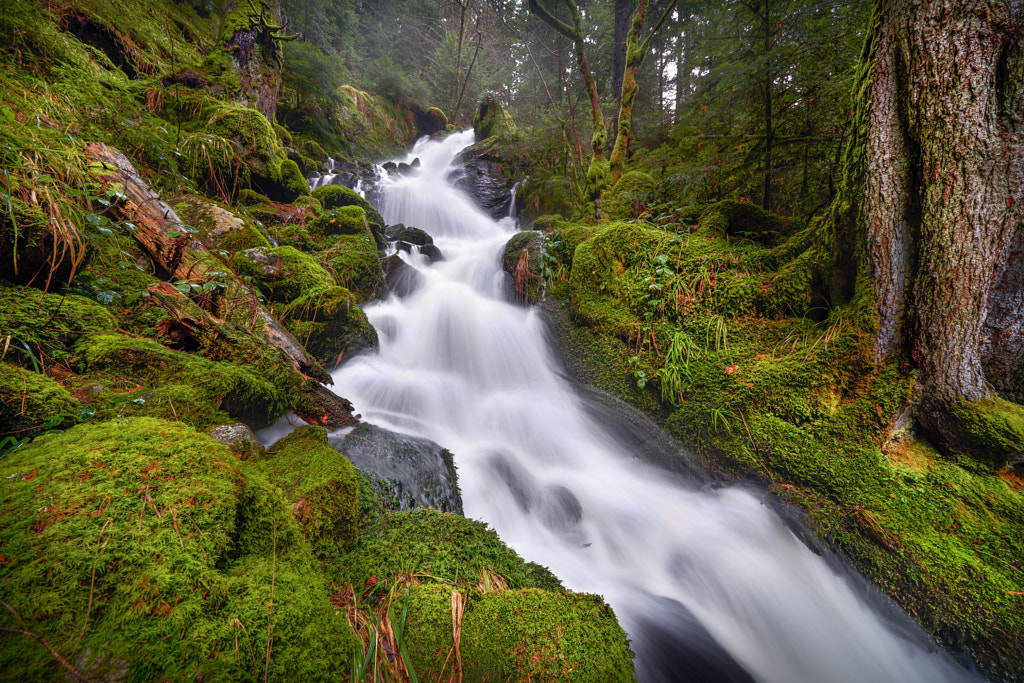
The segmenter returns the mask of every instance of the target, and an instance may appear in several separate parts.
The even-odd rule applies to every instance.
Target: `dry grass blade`
[[[64,668],[76,679],[85,683],[94,683],[92,679],[83,674],[73,667],[56,649],[51,646],[45,638],[28,630],[24,622],[16,611],[5,602],[0,601],[1,604],[15,616],[25,629],[16,629],[0,627],[0,632],[2,632],[25,635],[35,639],[47,649],[58,663]]]
[[[461,683],[463,679],[463,670],[460,644],[461,640],[462,624],[466,602],[464,596],[458,591],[453,591],[451,595],[452,628],[453,636],[453,649],[455,656],[455,666],[456,670],[453,674],[453,680],[456,673],[458,677],[456,682]]]
[[[79,641],[84,635],[91,611],[93,599],[95,582],[96,568],[94,563],[92,573],[89,597],[87,610],[81,631],[78,638]],[[108,519],[104,524],[101,529],[98,536],[96,546],[96,559],[101,553],[100,543],[103,533],[112,520]],[[105,548],[106,544],[102,547]]]

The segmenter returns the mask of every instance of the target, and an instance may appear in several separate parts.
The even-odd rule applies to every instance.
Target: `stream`
[[[760,681],[776,683],[981,681],[934,645],[921,629],[856,574],[808,548],[764,501],[764,492],[740,486],[720,486],[694,473],[671,472],[645,463],[633,428],[572,385],[548,344],[542,312],[507,304],[499,261],[504,244],[517,229],[512,218],[494,222],[447,182],[454,156],[474,140],[470,130],[439,141],[420,140],[404,161],[420,158],[419,174],[382,180],[379,207],[387,223],[418,227],[430,233],[446,259],[432,264],[416,253],[400,255],[424,277],[418,290],[402,299],[393,296],[364,307],[380,336],[380,353],[356,356],[334,372],[335,390],[350,400],[366,422],[435,441],[455,454],[466,516],[485,521],[524,558],[549,567],[571,590],[604,595],[631,637],[640,681]],[[691,455],[677,452],[669,455],[687,461]]]

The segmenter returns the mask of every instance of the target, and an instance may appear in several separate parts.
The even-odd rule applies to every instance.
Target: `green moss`
[[[19,345],[25,343],[36,358],[45,361],[67,362],[73,358],[75,345],[85,336],[98,333],[112,333],[118,326],[113,315],[103,306],[88,298],[72,294],[61,295],[43,293],[36,289],[17,287],[12,288],[0,287],[0,338],[10,336],[12,340],[8,353],[16,355],[23,365],[31,367],[31,356]]]
[[[40,431],[44,423],[52,419],[62,422],[73,423],[80,405],[65,388],[49,377],[0,361],[0,426],[0,437],[9,435],[19,439],[32,436]]]
[[[545,239],[541,233],[532,231],[522,231],[512,236],[506,244],[503,252],[502,267],[511,276],[513,283],[513,294],[516,301],[532,304],[537,302],[543,297],[544,287],[543,267],[545,255]],[[526,266],[525,273],[520,273],[519,266],[524,252],[526,256]]]
[[[634,671],[627,639],[612,611],[599,596],[568,593],[550,593],[533,589],[474,592],[468,596],[461,622],[460,652],[464,675],[470,680],[527,680],[595,682],[600,681],[634,681]],[[408,596],[409,621],[407,627],[410,653],[417,672],[428,672],[440,677],[454,664],[449,655],[455,644],[452,635],[452,587],[434,584],[413,587]]]
[[[335,286],[308,292],[291,303],[282,312],[281,319],[289,331],[302,343],[309,353],[329,367],[333,367],[345,356],[368,348],[376,349],[379,343],[376,331],[358,306],[355,297],[345,288]]]
[[[319,235],[356,235],[368,233],[365,210],[355,204],[327,210],[319,215],[307,225],[311,233]]]
[[[386,285],[376,244],[370,235],[365,230],[362,234],[344,235],[337,238],[331,246],[318,255],[327,270],[334,275],[338,282],[355,294],[360,302],[372,300],[385,291]]]
[[[311,256],[304,254],[294,247],[283,246],[269,249],[252,249],[237,255],[232,264],[239,275],[251,277],[269,300],[277,302],[288,303],[308,292],[334,286],[335,279]]]
[[[312,196],[320,201],[325,210],[336,209],[347,206],[359,206],[365,211],[367,221],[373,232],[383,231],[386,224],[378,211],[365,199],[353,190],[342,185],[328,185],[320,187],[313,191]]]
[[[496,96],[487,93],[481,98],[474,116],[473,125],[477,141],[496,136],[514,136],[517,132],[516,126],[510,114]]]
[[[359,546],[339,560],[333,571],[335,582],[362,587],[372,575],[380,579],[373,592],[376,596],[386,594],[395,578],[403,574],[422,576],[426,580],[441,580],[459,584],[477,584],[485,570],[498,575],[512,588],[537,588],[554,591],[562,590],[561,584],[547,569],[524,561],[511,549],[504,545],[494,531],[481,522],[431,509],[383,514],[373,526],[363,529]]]
[[[359,515],[359,495],[356,470],[346,458],[329,446],[326,430],[320,427],[302,426],[275,443],[267,453],[266,458],[252,461],[247,464],[263,472],[272,483],[276,484],[305,536],[320,554],[336,554],[354,545],[357,539]]]
[[[406,227],[398,232],[395,236],[395,241],[403,241],[414,245],[421,246],[433,244],[433,239],[428,233],[421,229],[413,227]]]
[[[279,180],[281,187],[279,194],[283,201],[292,202],[300,196],[310,195],[309,184],[298,165],[295,161],[286,158],[281,161],[279,175]]]
[[[739,237],[753,240],[766,245],[777,244],[792,233],[791,222],[776,214],[765,211],[753,203],[725,200],[709,206],[701,215],[700,220],[701,227],[706,231],[717,236]]]
[[[139,418],[76,427],[61,435],[43,437],[0,460],[1,491],[0,536],[4,554],[5,601],[13,608],[0,616],[0,627],[30,630],[54,643],[64,643],[62,654],[93,680],[119,675],[129,680],[185,680],[197,673],[283,680],[342,676],[354,642],[343,617],[337,616],[303,538],[283,502],[260,475],[241,476],[226,449],[182,424]],[[0,661],[6,674],[24,680],[57,680],[68,673],[33,638],[4,633]],[[264,675],[268,650],[271,668]]]
[[[270,244],[266,237],[249,221],[235,214],[222,205],[202,197],[190,196],[183,197],[174,203],[175,210],[185,223],[196,230],[198,235],[208,247],[233,252],[259,247],[269,248]],[[249,190],[255,196],[260,196]]]
[[[258,427],[270,423],[283,413],[289,399],[284,388],[278,387],[246,366],[214,361],[182,352],[173,351],[151,340],[111,335],[95,335],[83,341],[80,347],[83,367],[100,377],[109,376],[121,381],[128,378],[151,391],[135,390],[118,411],[120,415],[153,415],[181,420],[200,428],[230,421],[229,416]]]
[[[996,397],[977,401],[958,401],[952,408],[952,413],[958,424],[954,427],[960,439],[957,445],[960,451],[994,471],[998,471],[1008,464],[1024,461],[1024,407]]]
[[[655,186],[654,180],[649,174],[639,171],[630,171],[621,176],[617,183],[605,193],[602,199],[602,218],[609,220],[626,220],[636,218],[646,210]]]

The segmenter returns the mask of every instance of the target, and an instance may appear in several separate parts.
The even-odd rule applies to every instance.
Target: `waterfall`
[[[382,180],[381,212],[387,222],[422,228],[430,233],[446,259],[430,265],[416,253],[400,255],[424,275],[419,290],[402,299],[393,297],[364,309],[380,335],[380,352],[355,357],[334,372],[335,387],[369,422],[436,441],[455,453],[466,516],[487,521],[522,557],[549,567],[573,590],[601,594],[611,604],[633,641],[640,681],[760,681],[778,683],[955,681],[976,679],[930,642],[926,635],[882,597],[805,547],[757,493],[738,487],[722,487],[668,473],[639,461],[609,420],[595,420],[593,407],[566,381],[547,343],[540,313],[505,303],[499,253],[515,228],[508,219],[495,223],[446,182],[451,160],[474,139],[469,131],[439,141],[420,140],[405,161],[420,157],[421,173]]]

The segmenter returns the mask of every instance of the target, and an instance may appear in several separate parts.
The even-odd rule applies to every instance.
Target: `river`
[[[895,683],[981,680],[961,668],[904,615],[854,575],[808,549],[763,501],[763,492],[669,473],[641,461],[615,429],[570,383],[548,345],[541,312],[506,303],[499,261],[502,248],[516,228],[510,219],[495,223],[448,183],[453,158],[474,139],[470,130],[439,141],[420,140],[404,161],[420,158],[418,174],[385,179],[379,207],[386,221],[420,228],[430,233],[446,258],[431,265],[416,253],[402,256],[424,276],[420,288],[410,296],[372,303],[364,309],[380,336],[380,353],[356,356],[334,372],[335,391],[349,399],[367,422],[436,441],[455,454],[466,516],[486,521],[524,558],[547,566],[572,590],[603,594],[632,638],[640,681],[759,681],[775,683]]]

